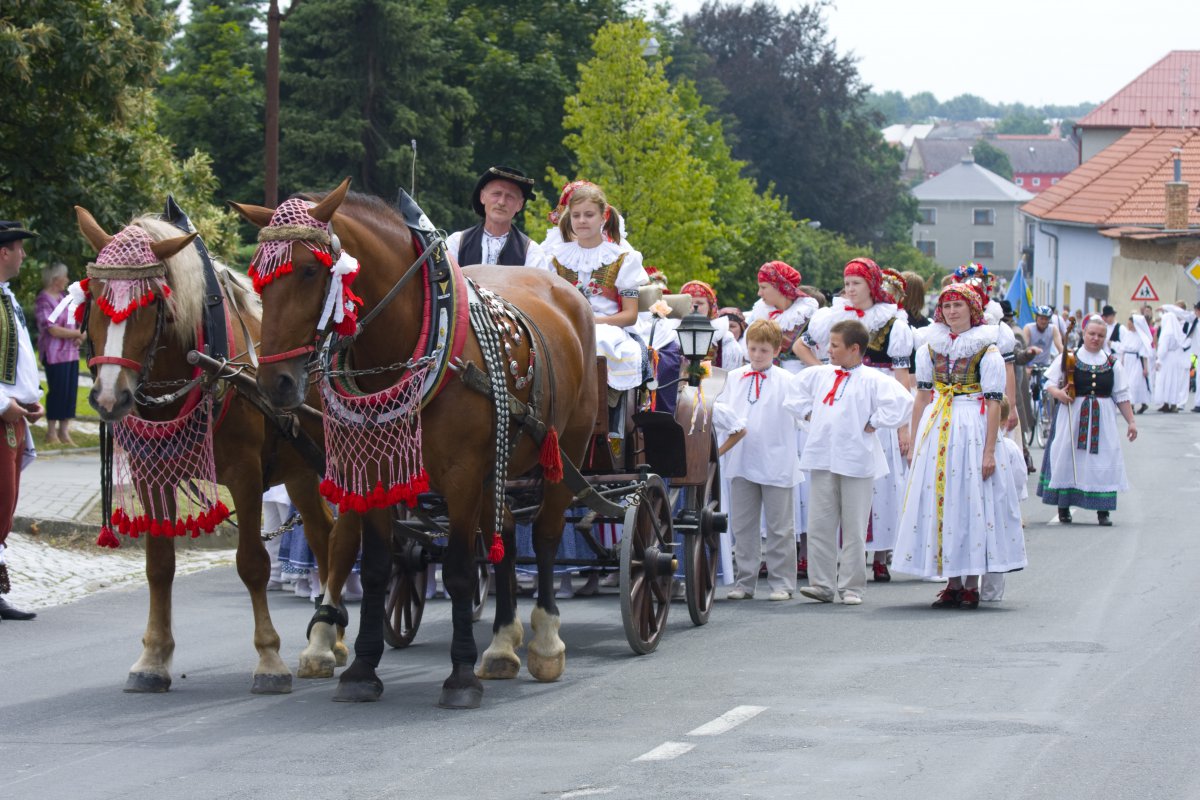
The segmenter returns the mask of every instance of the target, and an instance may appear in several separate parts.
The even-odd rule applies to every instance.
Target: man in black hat
[[[41,393],[37,364],[22,309],[7,283],[17,276],[25,255],[23,240],[37,236],[17,222],[0,220],[0,620],[27,620],[36,617],[34,613],[20,610],[10,605],[3,596],[11,589],[5,558],[6,541],[10,531],[18,497],[20,472],[26,461],[25,455],[33,449],[29,426],[45,413],[40,403]]]
[[[517,169],[504,166],[493,166],[483,173],[476,184],[472,198],[473,209],[484,221],[466,230],[453,233],[447,240],[447,249],[459,265],[494,264],[513,266],[527,266],[550,269],[541,247],[512,224],[514,218],[534,196],[533,181]]]
[[[1101,316],[1107,327],[1106,343],[1105,349],[1109,350],[1113,349],[1111,343],[1120,340],[1121,327],[1117,322],[1115,308],[1110,305],[1106,305],[1102,307]]]

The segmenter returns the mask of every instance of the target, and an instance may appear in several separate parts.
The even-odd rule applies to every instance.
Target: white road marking
[[[687,736],[713,736],[723,734],[763,712],[767,707],[748,705],[736,707],[717,718],[688,732]]]
[[[615,788],[599,788],[585,787],[579,789],[566,792],[560,796],[560,800],[567,800],[571,798],[589,797],[609,794],[615,791]]]
[[[666,742],[634,759],[633,762],[656,761],[662,761],[674,759],[694,749],[695,744],[691,743],[675,742]]]
[[[1060,523],[1057,514],[1051,518],[1046,524],[1049,525],[1059,525]]]

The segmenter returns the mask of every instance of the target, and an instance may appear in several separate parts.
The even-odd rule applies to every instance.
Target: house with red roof
[[[1006,154],[1013,169],[1013,183],[1031,193],[1036,194],[1057,183],[1079,164],[1075,142],[1052,135],[999,135],[989,134],[981,138]],[[907,155],[903,167],[906,179],[914,183],[926,181],[959,164],[965,158],[971,157],[973,149],[981,137],[963,139],[943,138],[928,138],[915,140]]]
[[[1200,128],[1200,50],[1178,50],[1169,53],[1098,107],[1077,122],[1076,129],[1080,139],[1080,162],[1086,162],[1135,128]]]
[[[1200,209],[1190,185],[1200,187],[1200,128],[1133,128],[1078,167],[1067,176],[1020,208],[1033,222],[1033,275],[1030,283],[1036,303],[1097,312],[1106,303],[1123,310],[1147,302],[1195,301],[1198,289],[1184,271],[1200,253]]]

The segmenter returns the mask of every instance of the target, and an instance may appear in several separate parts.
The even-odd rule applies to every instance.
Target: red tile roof
[[[1081,127],[1115,127],[1119,128],[1187,126],[1200,128],[1200,51],[1180,51],[1169,53],[1077,123]],[[1180,86],[1186,69],[1187,98],[1183,97]]]
[[[1165,222],[1165,183],[1173,180],[1173,148],[1182,148],[1182,179],[1190,184],[1189,225],[1200,225],[1200,210],[1196,208],[1200,190],[1200,130],[1135,128],[1022,207],[1022,211],[1040,219],[1094,225],[1099,227],[1148,225],[1161,227]]]

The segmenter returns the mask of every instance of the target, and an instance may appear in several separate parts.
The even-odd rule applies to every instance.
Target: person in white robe
[[[1175,305],[1167,304],[1160,308],[1161,317],[1158,334],[1157,359],[1153,398],[1153,403],[1160,406],[1159,411],[1166,413],[1175,413],[1187,404],[1190,364],[1183,348],[1186,341],[1181,327],[1187,318],[1186,312]]]
[[[1124,374],[1129,386],[1131,405],[1137,414],[1143,413],[1152,401],[1152,391],[1151,380],[1153,373],[1154,353],[1149,325],[1139,312],[1133,311],[1123,326],[1119,337],[1115,342],[1110,338],[1113,353],[1120,358]]]

